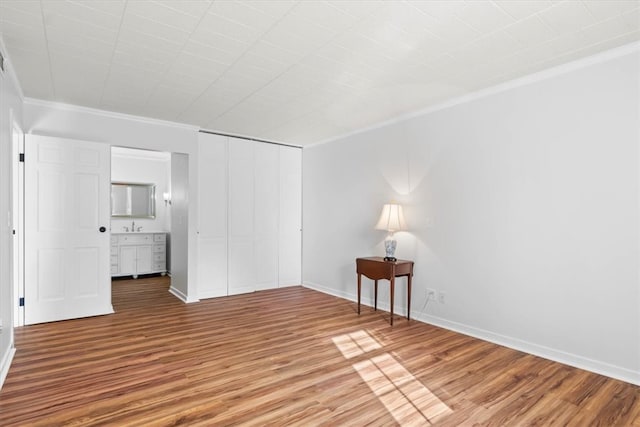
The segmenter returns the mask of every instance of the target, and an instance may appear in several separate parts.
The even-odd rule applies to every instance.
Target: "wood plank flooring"
[[[358,317],[355,304],[298,286],[216,299],[185,305],[168,293],[168,278],[154,278],[114,281],[113,303],[117,314],[17,328],[16,335],[17,354],[0,395],[0,426],[111,425],[115,426],[336,425],[355,426],[431,425],[444,426],[475,425],[500,426],[509,425],[640,426],[640,388],[412,320],[397,317],[393,328],[388,325],[388,314],[365,307]]]

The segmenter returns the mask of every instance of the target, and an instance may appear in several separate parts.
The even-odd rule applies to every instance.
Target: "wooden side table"
[[[395,278],[407,276],[407,321],[410,317],[411,284],[413,273],[414,262],[406,260],[386,261],[381,257],[368,257],[366,258],[356,258],[356,267],[358,283],[358,314],[360,314],[361,294],[361,274],[374,281],[374,309],[377,310],[378,280],[385,279],[390,281],[390,324],[393,325],[394,296],[395,290]]]

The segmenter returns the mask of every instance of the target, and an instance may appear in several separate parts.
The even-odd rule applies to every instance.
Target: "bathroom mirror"
[[[155,218],[155,184],[115,182],[111,183],[111,216],[121,218]]]

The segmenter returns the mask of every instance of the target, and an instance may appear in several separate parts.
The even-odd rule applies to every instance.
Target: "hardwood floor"
[[[185,305],[168,293],[168,278],[114,281],[114,315],[23,327],[16,330],[17,353],[0,395],[0,426],[111,425],[182,425],[197,426],[248,425],[346,425],[350,426],[433,425],[505,425],[640,426],[640,388],[412,320],[397,317],[393,328],[388,324],[388,314],[365,307],[357,317],[355,304],[298,286],[216,299]]]

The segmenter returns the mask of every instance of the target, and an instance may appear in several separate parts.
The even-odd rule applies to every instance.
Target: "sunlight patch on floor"
[[[380,344],[365,331],[361,330],[356,332],[342,335],[332,338],[334,343],[342,353],[345,358],[348,359],[358,356],[367,352],[382,348]]]
[[[357,362],[352,365],[369,387],[398,423],[403,426],[420,425],[428,425],[439,417],[450,414],[452,410],[426,387],[389,353],[385,353]],[[381,345],[365,331],[361,331],[333,337],[333,341],[346,359],[350,359],[376,349],[382,349]]]

